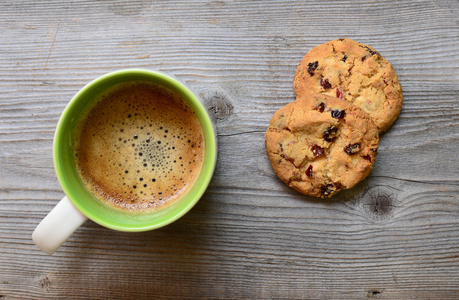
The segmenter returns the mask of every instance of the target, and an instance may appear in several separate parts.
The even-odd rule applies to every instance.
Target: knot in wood
[[[374,213],[379,215],[383,215],[389,213],[389,212],[392,208],[392,200],[386,195],[379,195],[371,199],[372,203],[370,203],[370,210]]]
[[[233,114],[234,107],[229,100],[227,96],[222,93],[218,92],[214,92],[214,93],[208,96],[204,96],[204,100],[206,101],[208,110],[213,116],[217,120],[223,120],[227,118]]]
[[[394,205],[397,201],[389,190],[383,187],[376,187],[369,190],[365,193],[363,197],[364,201],[363,202],[365,206],[367,215],[371,218],[376,220],[380,220],[392,217]]]
[[[48,292],[51,285],[51,283],[48,277],[46,276],[42,278],[41,277],[39,284],[42,289]]]

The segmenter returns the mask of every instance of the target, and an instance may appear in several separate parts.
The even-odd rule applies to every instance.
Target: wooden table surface
[[[0,299],[227,299],[231,298],[344,299],[459,299],[459,104],[459,4],[458,0],[440,1],[151,1],[15,1],[3,0],[0,6]],[[72,96],[89,81],[108,72],[131,67],[162,70],[176,75],[202,96],[217,124],[219,148],[217,168],[210,186],[201,201],[183,218],[159,230],[141,233],[115,232],[88,221],[51,257],[40,251],[31,240],[31,232],[63,196],[53,168],[52,152],[53,136],[59,116]],[[398,120],[381,138],[379,154],[370,176],[356,187],[329,200],[316,200],[293,191],[281,182],[274,173],[265,154],[264,133],[272,114],[282,106],[294,100],[292,83],[295,70],[305,53],[315,46],[340,37],[347,37],[372,46],[393,64],[403,88],[404,104]]]

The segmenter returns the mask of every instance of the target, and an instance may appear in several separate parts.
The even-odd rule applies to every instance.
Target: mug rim
[[[98,77],[88,83],[75,94],[66,106],[57,124],[53,142],[53,159],[55,171],[59,182],[65,194],[77,209],[93,221],[103,226],[114,230],[136,232],[152,230],[165,226],[179,219],[195,206],[207,189],[215,171],[217,156],[217,139],[215,126],[207,110],[198,96],[176,77],[160,71],[135,68],[131,68],[110,72]],[[205,156],[200,174],[190,189],[177,201],[165,208],[161,208],[157,211],[141,212],[127,212],[120,209],[113,208],[99,200],[85,188],[81,180],[78,187],[71,186],[68,178],[76,175],[67,173],[62,169],[65,163],[68,168],[69,161],[63,162],[64,154],[60,150],[65,147],[73,148],[69,139],[65,140],[66,135],[71,135],[63,128],[70,122],[76,122],[77,116],[75,116],[74,107],[82,102],[85,96],[90,90],[102,85],[109,80],[119,77],[121,81],[116,82],[108,87],[119,83],[133,81],[133,79],[123,81],[121,78],[135,75],[151,79],[153,83],[166,82],[168,88],[180,94],[196,113],[201,124],[205,141]],[[137,226],[135,222],[125,225],[118,223],[109,222],[97,212],[92,211],[77,198],[77,194],[81,195],[82,189],[86,190],[84,195],[89,196],[106,210],[108,214],[113,214],[134,219],[141,217],[147,221]],[[163,215],[159,222],[148,221],[149,217],[154,218],[160,211]],[[192,189],[194,194],[185,202],[184,198],[189,194]],[[181,203],[181,208],[169,209],[169,207],[174,207],[177,203]],[[200,186],[196,186],[199,180]],[[93,101],[87,99],[88,103]]]

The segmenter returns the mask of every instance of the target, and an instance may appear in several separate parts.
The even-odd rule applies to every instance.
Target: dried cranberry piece
[[[343,94],[341,90],[337,88],[336,91],[336,97],[342,99],[343,98]]]
[[[366,155],[364,156],[363,157],[363,158],[371,162],[372,162],[371,157],[370,155]]]
[[[331,116],[334,118],[339,119],[341,119],[345,117],[345,110],[332,110],[331,112]]]
[[[332,142],[337,138],[336,133],[337,135],[338,128],[336,126],[332,126],[328,128],[323,132],[323,138],[328,142]]]
[[[353,155],[360,151],[360,143],[356,143],[354,144],[350,144],[344,148],[344,151],[349,155]]]
[[[317,69],[318,65],[318,61],[314,61],[316,62],[312,62],[308,64],[308,74],[309,72],[310,76],[313,76],[314,75],[314,71]]]
[[[318,111],[322,113],[323,111],[324,113],[325,106],[326,105],[322,102],[316,107]]]
[[[348,58],[346,54],[343,53],[343,57],[342,60],[344,63],[347,59]]]
[[[331,194],[336,190],[334,185],[332,184],[325,184],[321,186],[321,193],[325,196],[327,196]]]
[[[314,177],[313,176],[313,169],[312,165],[309,165],[309,166],[306,171],[306,176],[310,178]]]
[[[292,163],[293,165],[294,161],[294,158],[292,158],[284,154],[279,155],[286,160]]]
[[[363,62],[366,60],[367,56],[363,56],[361,59],[362,63]]]
[[[324,155],[324,148],[321,147],[316,144],[314,144],[311,148],[311,150],[313,154],[315,157],[319,157]]]
[[[371,47],[366,46],[363,48],[367,49],[368,52],[372,55],[376,55],[379,53],[375,51],[370,48]]]
[[[327,89],[331,88],[331,84],[329,83],[328,79],[323,80],[325,79],[322,77],[320,82],[321,86],[325,89]]]

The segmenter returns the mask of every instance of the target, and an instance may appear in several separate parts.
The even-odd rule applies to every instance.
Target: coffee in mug
[[[74,142],[74,158],[78,172],[85,185],[94,196],[106,204],[127,211],[143,211],[156,210],[171,204],[181,197],[195,181],[202,167],[205,146],[202,128],[197,115],[178,93],[157,84],[145,81],[134,81],[120,84],[99,95],[93,106],[87,109],[77,127]]]

